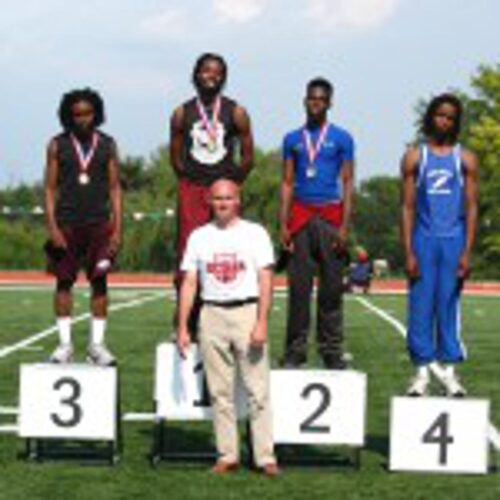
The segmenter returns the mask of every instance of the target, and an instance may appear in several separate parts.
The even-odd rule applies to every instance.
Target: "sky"
[[[98,90],[105,100],[108,120],[102,129],[116,137],[122,155],[149,157],[168,140],[168,118],[175,107],[194,93],[189,79],[195,59],[206,50],[221,53],[229,64],[229,79],[225,92],[244,106],[251,116],[257,146],[266,150],[279,148],[286,132],[303,124],[304,116],[302,102],[306,81],[319,75],[330,79],[335,87],[335,102],[330,114],[331,121],[351,131],[357,144],[357,180],[380,174],[397,175],[399,160],[406,144],[414,137],[415,110],[416,101],[452,89],[470,90],[470,80],[481,64],[500,64],[500,0],[491,0],[77,0],[0,0],[0,187],[40,181],[43,176],[45,149],[49,138],[60,131],[56,113],[63,92],[88,85]]]

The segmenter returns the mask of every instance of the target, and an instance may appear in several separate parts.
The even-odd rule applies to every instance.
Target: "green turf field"
[[[0,433],[0,499],[126,499],[131,498],[270,499],[361,498],[416,499],[467,498],[488,499],[500,498],[500,473],[491,473],[486,477],[393,473],[387,472],[389,401],[391,396],[403,393],[411,372],[402,338],[394,327],[368,309],[351,295],[346,301],[345,320],[348,351],[354,355],[354,367],[369,374],[368,399],[367,442],[360,471],[338,467],[306,468],[284,468],[284,474],[274,481],[244,470],[230,477],[215,477],[208,473],[206,463],[185,467],[163,465],[156,469],[151,468],[148,459],[152,436],[152,423],[128,422],[124,424],[125,449],[122,461],[114,467],[63,463],[28,464],[17,457],[24,445],[13,435]],[[111,294],[113,305],[138,300],[135,306],[110,313],[108,343],[120,359],[122,382],[122,404],[124,412],[152,412],[153,361],[155,345],[171,333],[172,300],[157,291],[113,290]],[[460,372],[470,394],[491,399],[492,422],[500,427],[500,341],[497,330],[500,319],[499,298],[468,297],[463,299],[464,337],[471,358]],[[0,350],[51,326],[51,292],[47,289],[28,291],[0,289]],[[20,363],[45,359],[55,345],[56,337],[53,333],[45,339],[0,358],[0,406],[17,406],[18,367]],[[282,351],[285,305],[284,298],[276,298],[270,326],[273,362],[275,367]],[[398,296],[369,296],[368,300],[400,321],[404,322],[405,298]],[[82,357],[87,334],[87,320],[76,325],[77,346]],[[85,291],[77,291],[75,303],[75,315],[86,312],[88,297]],[[196,435],[210,444],[212,427],[208,424],[197,424]],[[311,366],[317,363],[316,353],[311,349]],[[0,415],[0,424],[9,422],[13,418]],[[140,299],[153,296],[152,301],[141,303]],[[185,424],[181,430],[190,429]]]

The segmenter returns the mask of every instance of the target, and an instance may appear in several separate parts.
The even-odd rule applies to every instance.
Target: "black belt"
[[[203,300],[203,304],[217,307],[226,308],[235,308],[243,306],[249,304],[258,303],[258,297],[249,297],[249,298],[230,301],[221,301]]]

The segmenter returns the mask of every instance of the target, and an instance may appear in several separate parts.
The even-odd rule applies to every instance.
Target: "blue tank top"
[[[421,230],[425,233],[440,237],[456,236],[465,230],[465,214],[464,185],[460,146],[456,145],[448,155],[438,156],[426,145],[422,145],[420,151],[420,159],[417,184],[416,213],[416,219],[415,230]]]

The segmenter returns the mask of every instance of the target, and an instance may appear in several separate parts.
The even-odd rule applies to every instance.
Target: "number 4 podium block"
[[[19,437],[27,439],[28,451],[28,458],[41,459],[48,448],[45,444],[48,440],[85,441],[102,441],[107,443],[106,456],[111,463],[116,462],[121,447],[118,394],[118,377],[116,367],[102,367],[86,364],[57,364],[40,363],[20,365],[20,398]],[[66,454],[63,449],[60,454]]]
[[[477,399],[455,399],[435,397],[412,398],[408,397],[394,397],[391,403],[390,470],[485,474],[488,469],[488,447],[489,401]]]

